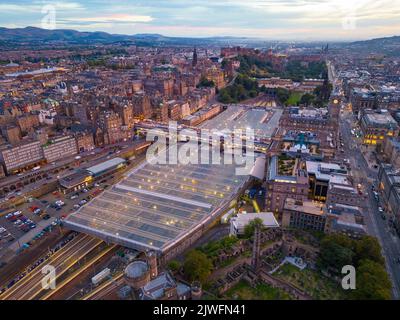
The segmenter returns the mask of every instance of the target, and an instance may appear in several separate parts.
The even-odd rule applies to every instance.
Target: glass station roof
[[[261,108],[238,105],[231,105],[224,111],[215,117],[209,120],[199,127],[205,129],[222,131],[226,129],[230,130],[241,129],[244,133],[247,128],[253,129],[256,136],[267,138],[271,138],[275,130],[279,125],[279,121],[282,115],[283,111],[277,108]]]
[[[146,162],[130,172],[117,184],[110,188],[68,217],[65,221],[66,226],[74,230],[92,234],[107,241],[142,250],[152,249],[161,252],[174,244],[196,227],[206,222],[217,215],[220,208],[231,201],[248,177],[236,175],[236,165],[193,165],[151,164]]]

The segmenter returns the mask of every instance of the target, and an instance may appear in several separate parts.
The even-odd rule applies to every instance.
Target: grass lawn
[[[308,293],[310,295],[315,299],[320,300],[330,299],[331,300],[344,299],[344,290],[342,290],[339,284],[335,282],[315,271],[311,270],[307,268],[302,271],[296,267],[288,263],[283,266],[277,271],[273,274],[275,277],[283,279],[289,282]]]
[[[296,106],[298,102],[300,102],[302,95],[301,93],[297,92],[292,92],[289,97],[287,101],[287,104],[290,106]]]
[[[290,300],[291,296],[287,293],[280,289],[272,287],[266,284],[259,284],[254,288],[249,285],[246,281],[242,280],[226,292],[225,296],[230,299],[249,300]]]

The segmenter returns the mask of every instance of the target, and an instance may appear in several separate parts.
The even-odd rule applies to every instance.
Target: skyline
[[[72,29],[80,31],[102,31],[114,34],[122,34],[155,33],[167,36],[184,37],[202,37],[225,36],[251,37],[272,40],[283,40],[316,41],[320,40],[339,41],[347,41],[394,36],[400,28],[400,24],[397,20],[400,13],[400,1],[382,0],[378,1],[362,0],[352,1],[351,5],[343,0],[294,0],[276,1],[252,0],[245,3],[237,0],[200,1],[196,0],[191,1],[175,0],[168,1],[160,0],[145,1],[135,0],[127,0],[110,5],[105,0],[78,0],[62,2],[58,1],[30,1],[23,0],[13,3],[6,1],[0,1],[0,10],[3,14],[0,20],[0,26],[10,28],[22,28],[27,26],[42,27],[42,21],[50,8],[55,8],[55,29]]]

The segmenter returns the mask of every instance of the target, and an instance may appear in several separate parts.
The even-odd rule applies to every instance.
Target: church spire
[[[193,56],[192,65],[194,68],[197,64],[198,60],[197,51],[196,47],[194,47]]]

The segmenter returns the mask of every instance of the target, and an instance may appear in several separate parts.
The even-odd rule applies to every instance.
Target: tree
[[[219,93],[218,100],[223,103],[232,103],[233,101],[233,100],[230,95],[227,88],[222,88]]]
[[[249,97],[253,97],[257,96],[260,91],[257,81],[252,79],[245,75],[239,74],[232,85],[229,86],[220,90],[218,98],[220,102],[225,103],[236,103],[240,101],[248,99]]]
[[[261,228],[263,227],[263,223],[262,219],[258,218],[256,218],[252,220],[245,226],[244,234],[245,238],[249,239],[254,235],[254,231],[256,227],[260,227]]]
[[[360,261],[360,265],[357,269],[356,278],[356,289],[350,292],[350,298],[358,300],[391,300],[391,288],[392,288],[390,280],[384,268],[381,264],[375,262],[367,259]]]
[[[289,99],[290,95],[289,91],[285,89],[281,88],[277,88],[279,89],[276,89],[276,94],[278,101],[281,105],[285,105],[287,100]]]
[[[173,272],[174,272],[178,271],[181,267],[181,263],[177,260],[171,260],[168,264],[168,268]]]
[[[354,254],[352,250],[336,242],[328,237],[322,240],[320,250],[318,263],[321,268],[326,269],[336,274],[340,273],[343,266],[352,264]]]
[[[215,87],[215,85],[214,81],[210,80],[206,79],[208,78],[202,77],[198,85],[197,86],[198,88],[203,87]]]
[[[324,239],[327,242],[334,242],[348,249],[353,250],[354,246],[354,240],[347,236],[343,234],[337,233],[326,236]]]
[[[191,250],[187,255],[184,262],[183,268],[185,274],[190,281],[199,281],[204,284],[211,273],[213,266],[211,260],[203,253],[197,250]]]
[[[305,94],[301,97],[300,104],[302,104],[306,106],[307,107],[313,103],[315,99],[315,96],[311,94],[307,93]]]
[[[378,241],[375,237],[368,236],[364,236],[359,240],[355,242],[355,264],[357,265],[363,260],[367,259],[375,262],[383,266],[384,264],[384,260],[381,251],[381,247]]]

